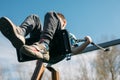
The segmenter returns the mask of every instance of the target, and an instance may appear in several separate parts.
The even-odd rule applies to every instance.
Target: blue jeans
[[[38,40],[43,39],[49,44],[51,40],[52,40],[54,35],[57,31],[61,30],[61,25],[57,15],[55,12],[50,12],[46,13],[44,20],[43,30],[42,31],[42,26],[40,20],[40,18],[36,15],[32,15],[28,16],[20,26],[20,27],[25,29],[24,36],[27,36],[30,32],[30,38],[34,39],[32,38],[34,38]]]

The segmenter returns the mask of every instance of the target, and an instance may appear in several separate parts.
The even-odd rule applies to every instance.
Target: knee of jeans
[[[31,14],[29,17],[33,20],[35,26],[39,26],[41,29],[42,23],[41,25],[40,17],[39,16],[35,14]]]
[[[34,14],[32,14],[28,16],[32,18],[35,20],[39,20],[40,19],[38,15]]]

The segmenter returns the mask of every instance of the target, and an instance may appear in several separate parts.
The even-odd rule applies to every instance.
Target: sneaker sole
[[[15,27],[13,26],[15,26],[12,22],[12,21],[5,17],[1,17],[3,18],[0,18],[0,30],[3,35],[8,39],[10,40],[12,44],[15,48],[20,49],[21,46],[25,44],[25,40],[24,37],[18,34]]]

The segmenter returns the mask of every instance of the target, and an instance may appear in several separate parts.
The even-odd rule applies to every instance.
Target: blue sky
[[[91,36],[94,41],[99,43],[104,41],[111,40],[114,38],[118,39],[119,38],[120,38],[120,0],[68,0],[30,0],[1,0],[0,7],[0,17],[5,16],[9,17],[16,25],[20,25],[25,18],[29,15],[32,14],[36,14],[40,16],[42,23],[44,20],[44,14],[49,11],[55,11],[60,12],[64,14],[67,20],[67,29],[71,32],[76,35],[77,38],[85,38],[83,37],[87,35]],[[3,36],[0,35],[0,40],[3,40]],[[113,37],[114,36],[116,37]]]

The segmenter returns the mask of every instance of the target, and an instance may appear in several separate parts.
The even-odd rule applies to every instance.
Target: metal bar
[[[59,72],[52,67],[47,67],[47,68],[50,72],[51,70],[52,80],[59,80],[60,79],[59,76]]]
[[[109,46],[114,46],[120,44],[120,39],[115,39],[117,40],[114,40],[106,42],[100,44],[96,44],[104,48],[111,47]],[[98,47],[94,46],[90,46],[88,47],[84,50],[81,52],[83,53],[95,50],[100,49]]]
[[[99,45],[94,43],[95,42],[90,43],[94,46],[95,46],[100,49],[104,51],[109,51],[109,49],[108,48],[104,48],[100,46]]]
[[[36,66],[36,67],[32,76],[31,80],[41,80],[43,74],[45,70],[45,66],[43,64],[40,60],[38,60]]]

